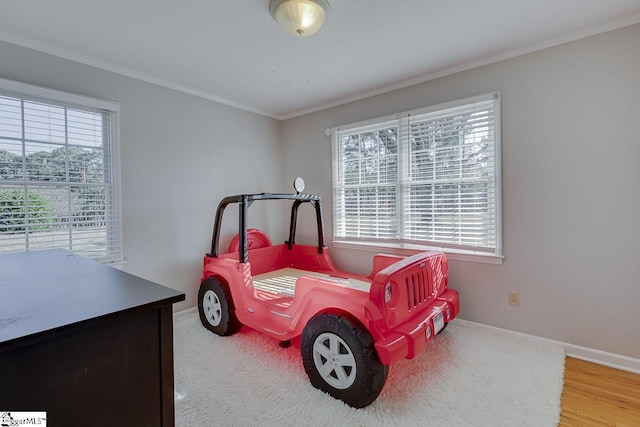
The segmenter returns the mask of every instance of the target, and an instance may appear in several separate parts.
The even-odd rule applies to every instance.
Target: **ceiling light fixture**
[[[329,3],[325,0],[271,0],[269,6],[269,10],[275,21],[286,31],[294,35],[302,37],[311,35],[318,31],[323,24],[330,11]]]

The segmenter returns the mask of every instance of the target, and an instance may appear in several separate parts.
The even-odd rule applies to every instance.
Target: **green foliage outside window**
[[[0,191],[0,232],[11,234],[22,233],[26,231],[27,227],[31,231],[45,231],[50,229],[52,216],[50,207],[46,199],[35,192],[30,190],[25,199],[25,191],[20,189],[6,189]],[[28,211],[28,223],[25,222],[25,216]]]

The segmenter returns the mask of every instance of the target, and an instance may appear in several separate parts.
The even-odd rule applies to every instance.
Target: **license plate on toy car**
[[[440,313],[434,317],[433,321],[435,332],[434,330],[434,335],[439,333],[444,327],[444,320],[443,315],[444,314]]]

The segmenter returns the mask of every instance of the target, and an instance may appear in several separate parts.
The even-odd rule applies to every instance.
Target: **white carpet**
[[[198,426],[491,426],[558,426],[564,367],[564,352],[560,347],[531,337],[456,319],[417,357],[391,366],[385,387],[376,401],[364,409],[354,409],[311,386],[303,368],[298,345],[282,350],[276,341],[249,329],[230,337],[218,337],[201,326],[196,312],[179,313],[174,320],[176,423],[177,427]]]

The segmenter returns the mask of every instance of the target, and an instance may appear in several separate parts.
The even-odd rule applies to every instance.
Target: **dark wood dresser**
[[[15,254],[0,255],[0,411],[47,411],[47,426],[171,426],[175,424],[174,401],[172,304],[186,299],[183,293],[106,266],[64,250],[48,250]]]

